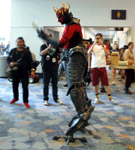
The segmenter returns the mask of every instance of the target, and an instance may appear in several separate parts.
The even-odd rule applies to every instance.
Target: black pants
[[[18,88],[20,80],[22,82],[23,94],[23,102],[26,103],[28,102],[28,71],[12,71],[12,77],[13,81],[12,84],[13,90],[14,98],[18,100],[19,98],[19,93]]]
[[[58,97],[58,93],[57,95],[58,91],[57,83],[58,79],[57,81],[58,77],[58,72],[56,71],[51,71],[47,72],[43,71],[43,90],[44,100],[48,100],[49,99],[48,95],[49,91],[49,86],[50,80],[51,78],[52,86],[52,93],[54,101],[57,101]]]
[[[129,88],[132,82],[133,84],[134,80],[134,69],[126,69],[125,72],[126,70],[126,74],[125,87],[125,88],[127,92]]]

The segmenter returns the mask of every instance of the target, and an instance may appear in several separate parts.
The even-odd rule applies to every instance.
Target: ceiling
[[[112,40],[115,35],[118,31],[115,31],[115,27],[83,27],[86,29],[95,36],[97,33],[101,33],[103,35],[103,39],[107,39]],[[130,28],[129,27],[125,27],[123,32],[127,32]]]
[[[89,31],[94,35],[98,34],[96,33],[101,33],[105,39],[106,38],[112,39],[116,33],[115,29],[114,28],[102,27],[95,27],[93,28],[89,28]]]

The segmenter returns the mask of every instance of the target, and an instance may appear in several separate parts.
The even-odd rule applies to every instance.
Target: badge
[[[50,60],[50,56],[48,54],[46,57],[46,60]]]
[[[56,58],[52,58],[52,62],[55,63],[56,62]]]

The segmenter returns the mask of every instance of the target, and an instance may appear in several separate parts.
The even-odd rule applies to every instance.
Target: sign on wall
[[[124,31],[124,28],[122,27],[115,27],[115,31]]]
[[[126,20],[126,10],[112,10],[111,14],[112,12],[111,16],[112,14],[111,18],[112,16],[112,19],[117,20]]]

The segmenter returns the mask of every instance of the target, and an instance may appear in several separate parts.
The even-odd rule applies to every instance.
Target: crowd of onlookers
[[[111,63],[109,59],[112,53],[118,53],[119,60],[123,61],[124,60],[128,62],[128,64],[133,64],[134,62],[133,50],[134,44],[130,41],[128,45],[124,45],[120,50],[116,41],[112,47],[108,39],[102,41],[102,34],[98,33],[96,37],[97,39],[93,43],[92,39],[86,40],[83,41],[85,51],[88,61],[88,63],[86,69],[86,73],[89,68],[91,72],[90,77],[91,75],[91,81],[93,86],[95,86],[96,102],[97,103],[99,102],[98,91],[98,87],[100,83],[101,88],[99,92],[107,92],[110,101],[114,104],[116,104],[116,101],[112,99],[111,93],[108,80],[108,76],[106,70],[106,65],[110,65]],[[23,81],[23,77],[25,77],[27,81],[22,82],[23,86],[24,94],[24,101],[25,107],[29,108],[28,101],[28,78],[26,78],[26,76],[28,77],[28,70],[32,69],[31,70],[31,75],[35,69],[34,68],[32,64],[32,58],[28,47],[25,47],[25,45],[24,41],[22,37],[17,38],[17,47],[11,50],[9,53],[9,50],[10,44],[5,45],[1,42],[0,49],[0,54],[3,55],[9,55],[7,60],[11,60],[7,63],[12,67],[12,77],[14,73],[13,83],[14,99],[9,103],[14,103],[19,100],[18,99],[18,87],[19,82],[22,77],[22,81]],[[44,43],[41,47],[40,51],[42,57],[42,62],[41,64],[46,64],[46,65],[43,69],[43,65],[42,66],[43,71],[45,72],[43,80],[43,83],[46,84],[46,89],[44,84],[44,95],[45,105],[48,106],[48,87],[50,80],[51,77],[54,76],[51,81],[53,86],[53,97],[55,102],[62,104],[63,103],[59,101],[57,93],[57,82],[58,80],[57,73],[59,77],[61,74],[59,75],[60,66],[57,59],[57,54],[55,50],[54,53],[56,53],[56,56],[52,55],[53,48],[51,51],[52,46],[50,45],[44,45]],[[124,69],[126,70],[119,69],[118,72],[120,76],[119,82],[120,81],[124,78],[125,78],[125,93],[128,94],[132,94],[129,90],[130,85],[134,82],[134,69]],[[117,69],[113,67],[111,67],[112,73],[112,85],[116,85],[115,78]],[[52,68],[55,70],[50,73],[46,74],[51,67],[53,62],[54,66]],[[101,79],[101,73],[95,73],[95,71],[99,71],[104,73]],[[18,61],[19,60],[23,61],[23,66],[21,63],[17,63]],[[51,66],[50,63],[44,63],[46,62],[44,61],[50,62],[51,58],[52,59]],[[29,52],[28,56],[25,56],[25,53],[28,53]],[[94,79],[97,74],[99,74],[96,79]],[[14,49],[18,52],[16,54],[14,51]],[[25,71],[27,73],[22,76]],[[99,79],[103,82],[99,83]],[[97,55],[95,56],[94,57],[96,51]],[[97,62],[97,63],[95,67],[95,62]],[[43,58],[46,59],[43,61]],[[24,65],[25,60],[26,64]],[[99,70],[94,70],[94,69],[98,69]],[[54,81],[56,82],[54,85]],[[60,52],[59,50],[58,53]],[[101,53],[100,55],[98,54]],[[105,77],[106,74],[106,79]],[[26,52],[25,51],[26,48]]]
[[[127,45],[122,46],[124,47],[119,48],[119,46],[117,42],[115,41],[113,45],[111,47],[110,41],[107,39],[106,38],[103,42],[104,46],[105,46],[109,53],[108,57],[107,55],[106,57],[106,61],[107,65],[108,65],[112,64],[111,63],[110,59],[109,59],[112,54],[113,53],[117,52],[119,57],[119,60],[122,61],[128,61],[128,65],[130,60],[131,62],[132,60],[132,65],[134,61],[134,58],[131,59],[131,57],[135,57],[133,56],[133,52],[132,50],[134,46],[133,42],[129,42],[129,44]],[[119,81],[122,81],[123,78],[125,81],[125,93],[129,94],[133,94],[129,91],[129,86],[126,85],[128,80],[131,78],[131,77],[130,73],[128,78],[127,79],[128,72],[130,72],[130,69],[117,69],[113,67],[111,67],[109,66],[109,70],[110,68],[112,72],[112,76],[111,81],[112,85],[116,85],[117,82],[119,82],[115,80],[116,74],[117,72],[120,76]],[[93,44],[92,42],[88,41],[84,41],[84,46],[86,47],[87,51],[92,43]],[[101,92],[105,92],[105,90],[104,86],[101,85],[100,93]],[[131,69],[132,71],[133,72],[134,69]],[[134,73],[132,73],[133,75],[134,75]],[[132,78],[134,79],[134,76]],[[134,82],[133,80],[132,83]],[[131,86],[131,81],[130,84]]]
[[[110,50],[110,54],[113,52],[118,52],[120,60],[120,61],[124,61],[124,60],[123,56],[126,49],[128,49],[128,47],[129,46],[125,45],[121,48],[120,49],[117,43],[118,42],[115,42],[112,49]],[[115,85],[116,83],[115,79],[116,75],[116,69],[114,68],[112,68],[112,85]],[[125,74],[124,76],[124,70],[123,69],[119,69],[118,72],[118,73],[120,76],[120,77],[119,81],[123,80],[121,79],[124,78]]]

